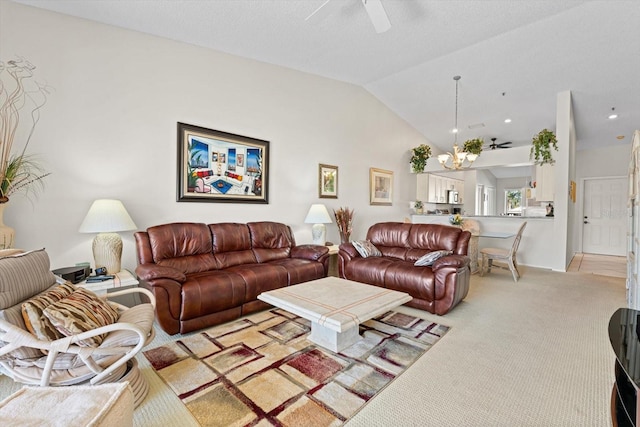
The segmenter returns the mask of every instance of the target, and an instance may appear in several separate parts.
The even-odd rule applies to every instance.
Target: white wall
[[[199,221],[203,222],[277,220],[292,226],[298,243],[311,242],[310,225],[302,223],[311,203],[324,202],[329,209],[347,206],[355,209],[354,238],[363,238],[367,228],[376,221],[401,220],[409,214],[408,203],[415,193],[415,176],[409,173],[409,149],[427,141],[395,114],[360,87],[147,35],[11,3],[0,0],[0,60],[5,61],[18,54],[37,66],[36,76],[53,88],[28,152],[36,153],[52,175],[47,178],[45,192],[30,201],[21,195],[14,196],[5,212],[5,223],[16,229],[16,246],[27,249],[46,246],[54,268],[92,260],[91,241],[94,236],[81,234],[76,231],[94,198],[117,198],[122,200],[140,229],[171,221]],[[269,204],[176,203],[176,125],[178,121],[270,141]],[[375,167],[395,171],[393,206],[369,206],[369,167]],[[339,166],[339,199],[318,199],[318,163]],[[132,232],[124,232],[123,267],[135,268],[135,252]],[[339,241],[336,225],[329,225],[328,240]]]

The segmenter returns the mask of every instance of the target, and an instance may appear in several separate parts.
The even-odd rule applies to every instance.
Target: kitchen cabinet
[[[417,174],[416,199],[429,203],[447,203],[448,191],[452,190],[458,192],[459,196],[459,203],[462,203],[462,199],[464,190],[464,181],[456,179],[448,178],[432,174]]]
[[[554,201],[554,196],[555,179],[554,174],[554,165],[545,164],[543,165],[536,165],[536,200],[541,201]]]

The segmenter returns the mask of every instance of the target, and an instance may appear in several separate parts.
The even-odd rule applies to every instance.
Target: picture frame
[[[268,203],[269,175],[269,141],[234,134],[179,122],[177,126],[177,202],[216,202],[239,203]]]
[[[370,194],[370,205],[384,205],[391,206],[393,198],[393,171],[386,170],[375,168],[370,168],[369,178]]]
[[[338,167],[336,166],[324,164],[319,164],[319,175],[318,186],[319,198],[329,198],[338,199]]]

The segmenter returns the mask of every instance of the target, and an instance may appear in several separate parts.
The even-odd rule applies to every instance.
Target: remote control
[[[100,282],[113,279],[115,277],[112,275],[102,275],[100,276],[91,276],[86,279],[86,283]]]

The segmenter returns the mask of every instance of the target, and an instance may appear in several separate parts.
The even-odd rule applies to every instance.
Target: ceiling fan
[[[367,13],[375,29],[376,33],[381,33],[385,32],[391,28],[391,24],[383,6],[380,0],[360,0],[364,6]],[[327,0],[304,20],[306,21],[312,17],[328,4],[332,0]]]
[[[493,137],[495,138],[491,138],[492,144],[489,145],[489,147],[492,151],[493,150],[497,148],[509,148],[511,147],[507,146],[513,143],[510,141],[505,142],[501,143],[497,143],[495,142],[497,138]]]

